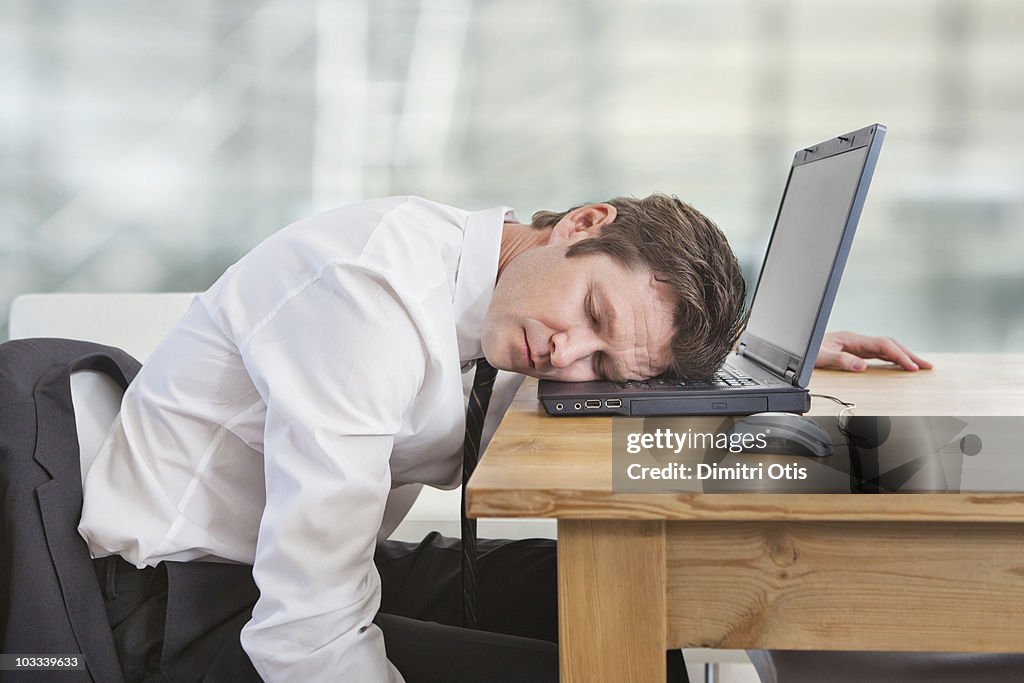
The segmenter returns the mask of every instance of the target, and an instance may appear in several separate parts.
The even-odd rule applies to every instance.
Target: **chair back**
[[[194,296],[189,293],[99,294],[56,293],[52,294],[30,294],[17,297],[12,303],[9,324],[10,338],[56,337],[96,342],[120,348],[143,362],[187,309]],[[71,388],[83,468],[86,473],[120,407],[122,389],[107,375],[93,371],[80,371],[71,375]]]

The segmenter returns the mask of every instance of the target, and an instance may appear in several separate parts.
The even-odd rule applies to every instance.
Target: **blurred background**
[[[717,220],[754,282],[794,150],[876,121],[890,128],[830,326],[891,335],[921,350],[1016,350],[1024,346],[1024,4],[1013,0],[720,0],[602,0],[555,2],[540,0],[178,0],[172,3],[131,0],[0,0],[0,339],[5,339],[9,302],[21,292],[201,291],[254,244],[290,222],[324,208],[375,196],[412,193],[470,209],[509,203],[526,219],[533,211],[657,190],[678,195]]]

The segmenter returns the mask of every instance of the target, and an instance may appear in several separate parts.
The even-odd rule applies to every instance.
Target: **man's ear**
[[[617,210],[613,205],[604,203],[581,206],[571,211],[567,214],[553,227],[550,242],[573,242],[586,238],[598,236],[604,226],[613,222],[617,214]]]

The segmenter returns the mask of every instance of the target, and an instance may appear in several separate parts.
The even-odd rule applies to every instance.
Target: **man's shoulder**
[[[315,219],[319,217],[337,217],[361,214],[369,216],[377,215],[384,216],[397,212],[422,213],[426,215],[461,216],[468,215],[472,211],[416,195],[395,195],[368,199],[339,205],[335,207],[315,214],[304,220]]]
[[[274,234],[266,242],[278,247],[291,242],[313,241],[323,248],[322,240],[338,240],[360,250],[365,242],[371,240],[375,235],[397,229],[404,234],[418,230],[431,237],[440,237],[439,233],[450,229],[461,233],[470,211],[413,195],[404,195],[370,199],[342,205],[316,213],[296,221]]]
[[[415,195],[401,195],[367,200],[353,204],[339,207],[330,214],[331,219],[342,221],[368,219],[377,227],[400,226],[403,230],[421,228],[433,234],[439,229],[455,229],[461,232],[471,211]]]

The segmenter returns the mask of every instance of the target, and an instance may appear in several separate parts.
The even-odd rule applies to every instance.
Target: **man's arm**
[[[423,379],[423,354],[415,327],[389,288],[371,273],[333,268],[284,303],[241,350],[243,360],[267,406],[264,451],[266,503],[260,527],[253,574],[261,593],[251,620],[242,631],[242,644],[258,671],[267,681],[332,680],[401,681],[401,677],[386,659],[382,634],[372,622],[380,603],[380,585],[373,561],[375,540],[391,484],[389,462],[395,434]]]
[[[932,364],[916,355],[899,342],[889,337],[869,336],[844,331],[826,333],[823,338],[815,364],[815,368],[835,369],[856,372],[863,371],[867,366],[865,359],[875,358],[890,361],[909,371],[933,368]]]

